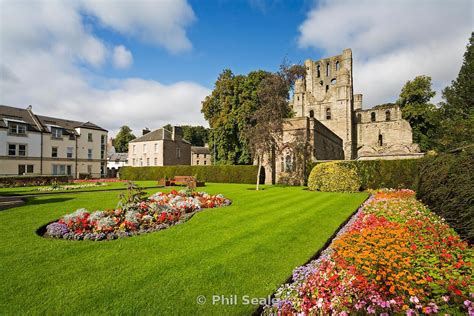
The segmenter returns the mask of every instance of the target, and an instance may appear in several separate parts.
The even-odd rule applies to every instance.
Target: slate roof
[[[172,133],[164,128],[160,128],[160,129],[155,130],[148,133],[129,142],[132,142],[130,143],[139,142],[153,141],[160,140],[166,140],[164,139],[171,140],[172,138]]]
[[[196,146],[192,146],[191,148],[191,152],[195,154],[210,154],[210,151],[208,147]]]
[[[124,162],[128,161],[128,153],[113,153],[108,155],[108,160],[111,161],[117,161]]]
[[[50,132],[46,125],[58,126],[68,131],[73,132],[77,128],[84,128],[96,130],[107,131],[107,130],[93,123],[89,122],[82,122],[58,118],[39,115],[34,114],[26,109],[18,108],[4,105],[0,105],[0,128],[7,128],[7,123],[6,125],[5,119],[10,120],[23,121],[29,125],[29,130],[34,131],[38,131]],[[36,118],[36,123],[34,118]]]

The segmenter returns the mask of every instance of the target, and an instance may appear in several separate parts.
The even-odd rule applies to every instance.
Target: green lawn
[[[234,201],[229,207],[204,210],[197,214],[188,222],[163,231],[107,242],[52,240],[36,236],[35,229],[78,208],[85,207],[91,210],[110,208],[116,206],[118,191],[51,195],[29,198],[26,205],[0,212],[0,314],[131,314],[251,314],[257,306],[241,304],[243,294],[255,298],[267,297],[288,278],[295,267],[305,263],[326,241],[340,224],[365,200],[367,194],[319,193],[307,191],[300,187],[267,187],[262,191],[254,191],[252,186],[235,184],[209,184],[203,189],[210,193],[222,193]],[[211,304],[212,295],[229,295],[236,294],[240,301],[233,305]],[[204,305],[197,305],[196,297],[203,294],[208,300]]]
[[[126,189],[127,185],[126,182],[116,182],[112,183],[109,183],[105,186],[96,186],[90,187],[71,190],[57,191],[35,191],[36,189],[51,186],[30,186],[24,187],[4,188],[0,188],[0,196],[17,196],[28,195],[35,194],[33,195],[42,194],[55,194],[63,192],[91,192],[96,191],[107,190]],[[136,181],[136,183],[142,187],[147,188],[152,188],[157,187],[157,181]],[[75,185],[80,185],[83,183],[79,183]],[[71,184],[65,184],[68,185],[73,185]]]

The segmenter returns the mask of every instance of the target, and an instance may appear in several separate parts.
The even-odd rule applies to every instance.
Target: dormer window
[[[51,131],[52,137],[53,138],[59,139],[62,138],[62,129],[60,128],[51,127]]]
[[[11,134],[22,135],[26,135],[26,125],[24,124],[17,123],[13,122],[9,122],[8,125],[10,135]]]

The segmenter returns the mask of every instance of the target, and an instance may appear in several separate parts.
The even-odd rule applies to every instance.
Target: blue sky
[[[239,75],[258,69],[275,71],[285,56],[293,63],[340,54],[344,48],[352,48],[354,61],[354,92],[364,94],[363,108],[369,108],[377,104],[395,101],[404,83],[418,75],[431,75],[437,95],[432,102],[441,101],[441,90],[457,76],[469,36],[474,27],[473,18],[474,6],[472,0],[318,0],[79,0],[0,0],[0,103],[24,108],[31,104],[35,113],[97,123],[108,129],[113,136],[122,125],[129,125],[138,135],[143,127],[158,128],[166,124],[207,124],[200,112],[202,100],[211,93],[218,74],[227,67]]]

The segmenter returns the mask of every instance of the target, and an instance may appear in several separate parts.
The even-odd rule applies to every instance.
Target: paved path
[[[0,211],[5,210],[9,208],[16,207],[25,204],[25,200],[24,199],[20,197],[16,197],[0,196]]]

